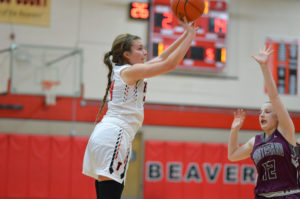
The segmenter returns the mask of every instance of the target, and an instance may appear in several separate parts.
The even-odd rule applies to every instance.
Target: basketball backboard
[[[11,52],[11,93],[18,94],[23,94],[44,95],[47,90],[51,89],[55,96],[62,96],[79,97],[82,93],[82,50],[77,48],[71,48],[47,46],[27,45],[13,45]]]

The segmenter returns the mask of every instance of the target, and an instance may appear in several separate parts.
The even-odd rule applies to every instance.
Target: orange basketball
[[[178,18],[182,20],[184,16],[186,17],[188,21],[194,21],[201,17],[204,11],[205,5],[204,0],[172,0],[171,3],[171,8],[173,12],[177,17]]]

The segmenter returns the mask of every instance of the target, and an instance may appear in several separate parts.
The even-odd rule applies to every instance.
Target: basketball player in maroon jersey
[[[280,199],[293,199],[300,198],[299,179],[298,173],[299,165],[298,155],[295,136],[295,128],[287,110],[284,106],[279,96],[273,79],[271,73],[267,64],[269,57],[272,52],[270,48],[259,51],[259,55],[252,57],[260,66],[264,79],[270,101],[263,104],[261,108],[261,112],[259,116],[259,122],[264,133],[257,135],[241,146],[238,145],[238,133],[245,119],[245,113],[242,109],[238,109],[234,114],[234,119],[232,123],[230,136],[228,146],[228,159],[232,161],[236,161],[245,159],[251,157],[256,167],[258,175],[255,190],[255,199],[273,198]]]

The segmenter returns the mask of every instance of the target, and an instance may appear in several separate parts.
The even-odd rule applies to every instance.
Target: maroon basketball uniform
[[[300,198],[300,194],[298,174],[299,164],[299,153],[297,149],[287,142],[280,132],[276,129],[268,138],[265,138],[265,133],[256,136],[251,157],[256,166],[257,171],[258,175],[257,182],[255,189],[256,198],[262,198],[259,196],[263,196],[267,198]]]

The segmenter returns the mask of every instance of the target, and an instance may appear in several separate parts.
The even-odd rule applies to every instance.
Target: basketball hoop
[[[45,80],[47,81],[43,81],[41,82],[42,88],[43,92],[44,90],[45,97],[45,101],[47,106],[51,105],[55,105],[56,103],[56,96],[55,87],[59,85],[61,83],[58,81],[49,81]]]

